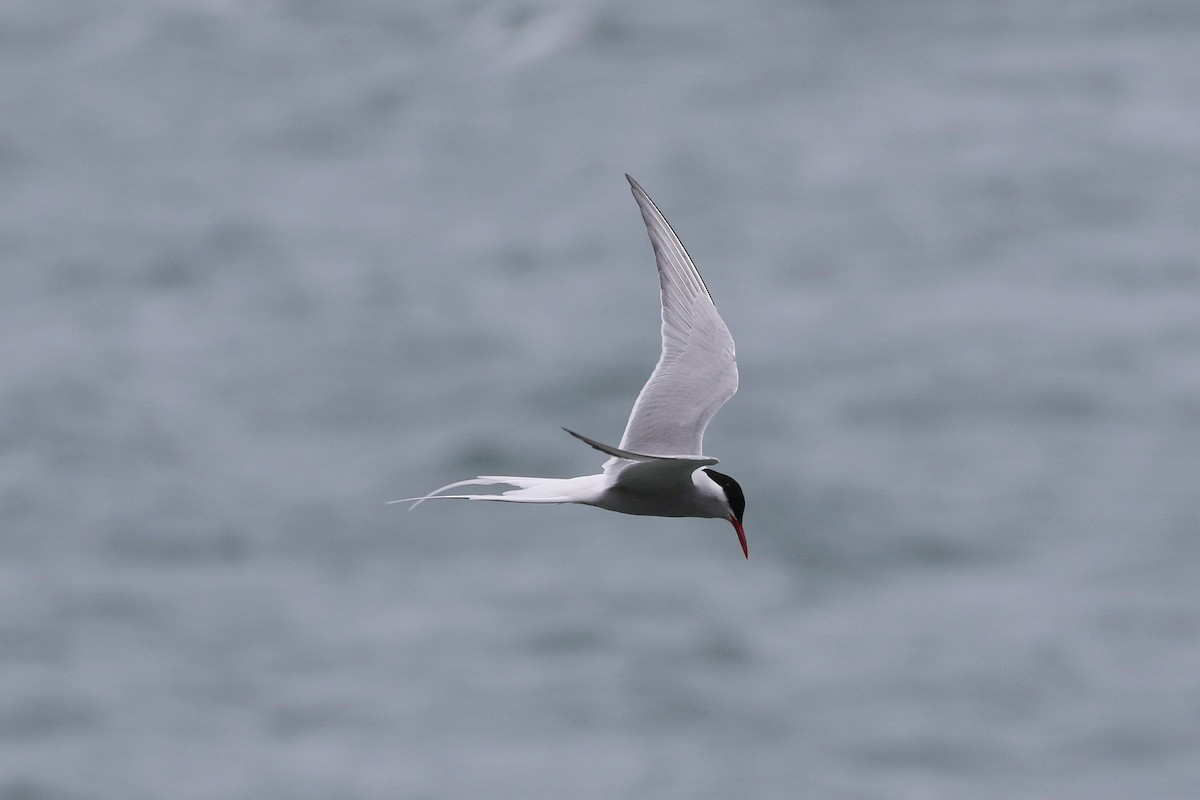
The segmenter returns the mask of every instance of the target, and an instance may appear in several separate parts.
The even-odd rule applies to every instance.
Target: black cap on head
[[[742,522],[745,509],[745,496],[739,484],[732,477],[705,467],[704,472],[723,489],[734,515],[738,522]]]

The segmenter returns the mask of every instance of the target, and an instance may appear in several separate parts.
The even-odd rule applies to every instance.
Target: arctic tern
[[[516,476],[482,476],[446,485],[424,496],[391,502],[413,502],[412,508],[429,499],[458,499],[518,503],[583,504],[626,514],[671,517],[724,518],[733,525],[746,558],[748,550],[743,524],[746,498],[735,479],[709,468],[718,460],[701,454],[703,435],[709,421],[738,388],[734,342],[697,269],[670,225],[640,185],[630,175],[626,176],[644,219],[656,259],[661,290],[662,350],[655,369],[635,401],[618,448],[563,428],[571,435],[609,456],[600,473],[564,479]],[[498,494],[439,494],[458,487],[502,485],[517,487]]]

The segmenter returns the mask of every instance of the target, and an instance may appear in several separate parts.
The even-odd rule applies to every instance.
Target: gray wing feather
[[[691,475],[696,469],[718,463],[718,459],[701,456],[663,456],[631,452],[610,446],[566,428],[562,429],[597,450],[613,456],[608,463],[620,467],[616,477],[615,486],[642,492],[677,490],[691,483]]]
[[[710,465],[719,463],[717,459],[698,455],[659,455],[633,452],[607,445],[591,438],[564,427],[564,431],[595,449],[621,460],[639,462],[686,462],[698,465]]]
[[[717,310],[700,275],[673,229],[638,183],[627,175],[647,228],[655,254],[660,281],[662,308],[662,353],[654,371],[635,401],[619,449],[641,453],[668,454],[699,454],[703,452],[703,434],[711,418],[737,390],[738,378],[733,339]],[[605,466],[608,470],[618,465],[616,457]]]

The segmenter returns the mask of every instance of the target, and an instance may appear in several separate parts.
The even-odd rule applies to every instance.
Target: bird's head
[[[742,521],[745,509],[745,496],[739,484],[732,477],[705,467],[703,471],[719,487],[723,496],[724,509],[728,520],[734,527],[745,555],[748,560],[748,547]]]

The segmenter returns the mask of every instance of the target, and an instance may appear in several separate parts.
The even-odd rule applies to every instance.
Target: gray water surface
[[[0,800],[471,798],[1195,798],[1200,780],[1200,7],[1188,2],[530,2],[24,0],[0,8]],[[561,425],[613,442],[658,353],[654,258],[622,172],[641,180],[688,245],[738,343],[743,388],[712,424],[705,446],[747,490],[748,563],[725,522],[624,517],[591,509],[448,503],[407,512],[383,502],[477,474],[573,475],[595,470],[602,459],[558,430]]]

